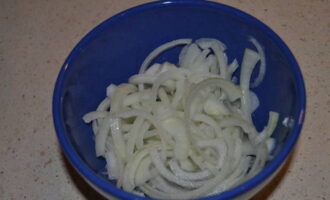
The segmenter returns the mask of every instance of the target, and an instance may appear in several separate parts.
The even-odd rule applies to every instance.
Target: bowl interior
[[[105,96],[106,87],[111,83],[119,84],[127,81],[130,76],[138,72],[140,65],[149,52],[163,43],[180,38],[191,38],[196,39],[204,37],[217,38],[227,45],[227,53],[230,62],[236,57],[240,64],[245,47],[253,48],[248,41],[250,36],[254,37],[264,46],[267,63],[266,75],[261,85],[253,90],[260,99],[260,107],[253,114],[253,119],[258,131],[267,123],[269,111],[275,111],[280,113],[280,122],[286,117],[291,117],[297,122],[301,106],[299,102],[302,95],[299,91],[299,82],[295,76],[298,69],[292,68],[292,60],[283,50],[283,46],[272,35],[271,31],[259,24],[252,18],[247,18],[243,13],[235,12],[230,8],[223,6],[204,3],[162,3],[150,4],[118,15],[100,25],[85,37],[72,52],[65,63],[60,76],[62,76],[58,82],[59,92],[59,110],[60,116],[54,116],[59,119],[64,131],[59,133],[65,138],[80,160],[100,178],[110,183],[103,174],[105,164],[104,160],[95,156],[93,131],[90,124],[86,124],[82,121],[82,117],[85,113],[95,110],[97,106]],[[275,157],[285,145],[291,129],[283,126],[279,123],[274,135],[277,140]],[[176,63],[181,48],[177,47],[161,55],[155,62],[170,61]]]

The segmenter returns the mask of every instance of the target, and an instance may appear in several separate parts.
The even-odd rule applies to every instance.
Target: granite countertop
[[[51,101],[54,84],[62,63],[75,44],[91,29],[107,18],[127,8],[146,2],[145,0],[101,0],[97,1],[81,0],[56,1],[46,0],[2,0],[0,6],[0,137],[0,200],[20,200],[24,199],[39,200],[54,200],[103,199],[84,182],[68,163],[61,152],[53,126],[51,110]],[[255,16],[271,27],[288,45],[296,57],[301,67],[305,80],[308,99],[306,119],[299,142],[288,163],[276,178],[261,192],[253,200],[323,200],[330,199],[330,92],[330,0],[271,0],[267,1],[261,0],[250,1],[234,0],[218,1],[243,10]]]

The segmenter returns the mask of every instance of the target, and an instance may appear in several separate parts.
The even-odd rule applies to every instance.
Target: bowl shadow
[[[253,197],[249,200],[265,200],[269,198],[280,184],[289,170],[293,162],[292,162],[296,154],[296,149],[298,148],[295,148],[288,157],[286,162],[285,162],[283,166],[275,177],[260,191]]]
[[[85,199],[90,200],[96,200],[94,199],[101,200],[108,200],[104,197],[89,185],[81,176],[72,166],[62,151],[61,156],[62,156],[65,168],[65,169],[69,175],[69,176],[71,180],[74,184],[75,186],[83,196]]]

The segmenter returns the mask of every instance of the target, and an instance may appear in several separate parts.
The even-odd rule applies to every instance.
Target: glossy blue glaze
[[[72,51],[66,60],[61,70],[56,83],[53,100],[53,117],[58,138],[65,154],[77,171],[95,187],[108,194],[124,199],[147,199],[130,194],[118,189],[101,173],[104,169],[105,161],[95,156],[93,132],[90,125],[84,123],[81,118],[85,113],[95,110],[97,106],[105,96],[106,87],[111,83],[119,84],[127,81],[128,77],[138,72],[141,63],[151,50],[165,42],[180,38],[194,38],[209,37],[216,38],[224,42],[228,48],[227,53],[230,61],[234,58],[242,59],[244,48],[252,46],[248,42],[249,36],[253,36],[264,46],[267,60],[267,70],[265,78],[261,85],[254,90],[260,99],[261,105],[253,115],[254,122],[259,130],[266,124],[268,117],[268,111],[272,110],[280,113],[281,119],[290,116],[295,120],[293,128],[289,128],[279,125],[275,133],[278,142],[274,152],[275,158],[269,162],[263,171],[247,182],[220,195],[208,197],[202,199],[217,200],[228,199],[242,195],[260,184],[272,174],[284,161],[296,143],[302,126],[305,106],[305,90],[302,76],[298,66],[291,52],[281,39],[268,27],[253,17],[234,8],[219,4],[205,1],[187,0],[183,1],[159,1],[132,8],[116,15],[102,23],[85,36]],[[176,48],[160,56],[155,62],[169,61],[176,62],[180,48]]]

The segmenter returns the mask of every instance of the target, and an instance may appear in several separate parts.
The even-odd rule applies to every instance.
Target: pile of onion
[[[225,52],[226,46],[218,40],[209,38],[201,38],[194,42],[190,39],[179,39],[166,43],[152,51],[143,63],[138,74],[132,76],[127,83],[116,85],[109,85],[106,92],[107,96],[100,104],[96,110],[86,114],[83,118],[86,123],[92,122],[93,131],[95,135],[95,142],[96,154],[105,158],[107,163],[106,168],[109,179],[117,181],[117,186],[128,192],[161,199],[191,199],[219,193],[238,185],[257,174],[271,157],[270,153],[274,146],[274,140],[271,136],[277,124],[279,114],[275,112],[269,112],[268,123],[261,132],[257,131],[251,119],[251,115],[259,105],[258,97],[249,88],[259,86],[263,79],[266,71],[266,62],[263,48],[254,38],[250,39],[256,50],[246,48],[240,67],[236,58],[230,64]],[[178,65],[166,62],[149,66],[153,59],[161,53],[176,46],[184,46],[180,52]],[[251,75],[255,67],[259,67],[258,77],[251,82]],[[233,73],[240,68],[240,75],[239,86]]]

